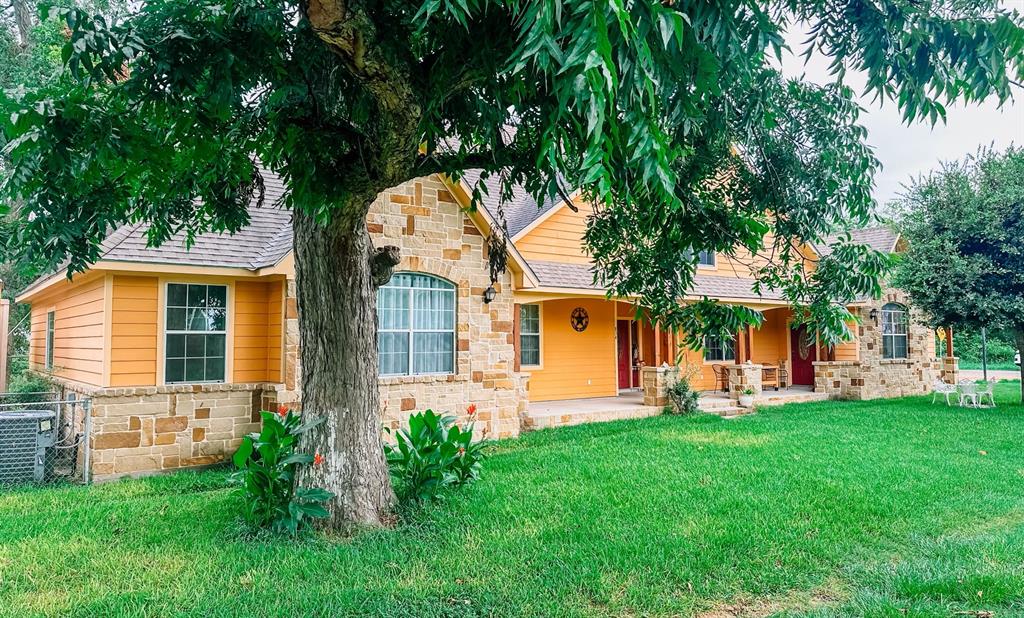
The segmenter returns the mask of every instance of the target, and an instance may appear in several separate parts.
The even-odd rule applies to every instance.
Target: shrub
[[[231,478],[239,487],[245,502],[244,517],[251,525],[281,533],[295,534],[305,523],[306,518],[326,517],[328,513],[322,504],[333,498],[334,494],[321,488],[296,488],[296,477],[301,465],[321,465],[322,459],[320,453],[314,456],[296,451],[300,437],[324,419],[303,423],[299,416],[282,406],[277,413],[261,411],[263,426],[260,432],[247,435],[232,459],[238,468]]]
[[[420,502],[437,497],[441,490],[447,487],[464,485],[478,480],[485,442],[472,442],[474,424],[462,429],[456,423],[456,417],[449,415],[439,415],[430,410],[410,416],[409,429],[402,429],[395,432],[396,444],[385,444],[386,457],[392,474],[401,484],[399,494],[404,499]],[[470,417],[475,413],[475,406],[469,406]]]
[[[693,414],[699,411],[699,393],[693,390],[687,376],[683,375],[677,375],[676,379],[667,389],[666,394],[669,400],[669,406],[667,406],[666,411],[671,414]]]

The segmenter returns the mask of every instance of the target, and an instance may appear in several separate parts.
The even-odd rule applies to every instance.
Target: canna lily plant
[[[329,514],[323,505],[333,497],[332,493],[322,488],[298,487],[296,481],[300,468],[307,465],[319,466],[324,464],[324,457],[319,453],[312,455],[297,451],[300,437],[324,420],[320,419],[303,423],[300,416],[282,405],[277,412],[261,411],[263,426],[260,432],[247,435],[233,457],[233,462],[238,469],[231,478],[239,487],[245,503],[244,516],[247,522],[258,528],[267,528],[278,533],[296,534],[309,518],[326,518]]]

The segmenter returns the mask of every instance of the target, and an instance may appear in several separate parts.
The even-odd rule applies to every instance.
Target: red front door
[[[631,356],[630,335],[629,330],[630,322],[626,320],[617,320],[617,356],[618,378],[618,388],[625,389],[631,388]]]
[[[814,340],[807,337],[806,327],[802,326],[796,330],[791,330],[791,359],[792,369],[791,380],[794,385],[814,385],[814,369],[812,363],[816,361],[816,349]]]

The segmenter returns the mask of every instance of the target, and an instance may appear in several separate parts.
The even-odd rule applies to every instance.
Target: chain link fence
[[[70,393],[65,397],[55,390],[26,393],[0,393],[0,489],[23,485],[68,482],[89,483],[89,432],[91,400]]]

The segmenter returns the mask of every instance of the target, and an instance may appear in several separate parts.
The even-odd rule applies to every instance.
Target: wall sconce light
[[[870,318],[876,327],[878,324],[878,318],[879,312],[877,308],[872,308],[869,313]]]
[[[483,301],[485,304],[489,304],[495,299],[496,295],[496,291],[493,285],[489,285],[484,291],[483,296]]]

